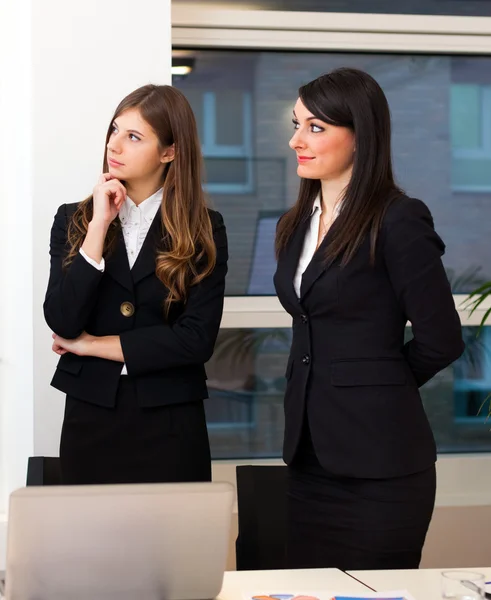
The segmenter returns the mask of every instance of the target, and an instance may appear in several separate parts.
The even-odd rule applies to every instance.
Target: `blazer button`
[[[123,302],[120,307],[120,311],[123,316],[126,317],[130,317],[134,315],[135,310],[134,305],[130,302]]]
[[[304,355],[302,359],[303,364],[308,365],[310,362],[310,356],[308,355]]]
[[[303,323],[307,323],[308,321],[308,317],[304,314],[301,315],[301,320]]]

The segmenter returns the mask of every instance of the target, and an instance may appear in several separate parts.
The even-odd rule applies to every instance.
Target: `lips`
[[[109,158],[108,161],[109,164],[113,166],[123,166],[123,163],[119,162],[112,158]]]
[[[300,156],[297,155],[297,161],[303,163],[309,162],[309,161],[313,160],[314,157]]]

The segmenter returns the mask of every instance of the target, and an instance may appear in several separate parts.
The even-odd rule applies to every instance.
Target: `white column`
[[[60,204],[79,201],[90,194],[101,168],[106,130],[115,107],[126,94],[146,83],[171,83],[171,45],[170,0],[141,0],[136,4],[130,0],[86,0],[79,2],[56,0],[4,0],[0,4],[0,21],[2,25],[0,69],[0,104],[3,127],[0,143],[0,378],[1,441],[0,513],[5,513],[9,493],[25,481],[27,457],[32,454],[57,455],[64,396],[49,386],[57,358],[51,353],[51,333],[43,321],[42,306],[49,270],[49,234],[55,212]],[[3,563],[2,550],[3,538],[0,530],[0,569]]]
[[[1,458],[0,487],[0,568],[2,568],[5,543],[7,500],[9,491],[23,484],[26,462],[33,449],[33,289],[32,280],[33,268],[32,137],[31,14],[31,0],[3,0],[0,4],[0,21],[2,28],[0,39],[0,111],[3,133],[0,137],[0,366],[0,454]]]

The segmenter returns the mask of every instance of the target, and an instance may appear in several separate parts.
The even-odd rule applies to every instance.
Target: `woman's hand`
[[[99,336],[90,335],[85,332],[75,339],[65,339],[53,333],[52,336],[53,339],[52,350],[60,356],[68,352],[81,356],[91,356],[124,363],[124,357],[119,335]]]
[[[94,341],[95,337],[84,332],[77,339],[66,339],[61,337],[54,333],[52,335],[53,341],[52,350],[60,356],[69,352],[81,356],[90,355],[89,350],[91,343]]]
[[[113,220],[117,217],[122,206],[126,198],[126,189],[120,181],[108,173],[102,174],[93,190],[93,214],[92,221],[103,225],[107,228]]]

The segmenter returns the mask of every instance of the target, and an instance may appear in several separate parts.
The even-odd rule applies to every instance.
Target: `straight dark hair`
[[[341,256],[341,266],[348,264],[360,247],[368,233],[370,233],[370,262],[374,264],[377,241],[382,221],[388,207],[392,201],[403,193],[394,180],[391,156],[391,126],[388,102],[379,84],[368,74],[360,70],[348,68],[340,68],[320,77],[299,88],[299,97],[306,108],[317,118],[330,125],[349,128],[355,134],[355,149],[352,175],[342,198],[339,215],[331,227],[324,259],[328,265]],[[315,198],[321,191],[321,180],[302,178],[297,202],[280,220],[277,228],[275,248],[277,256],[285,248],[298,225],[309,218]]]

